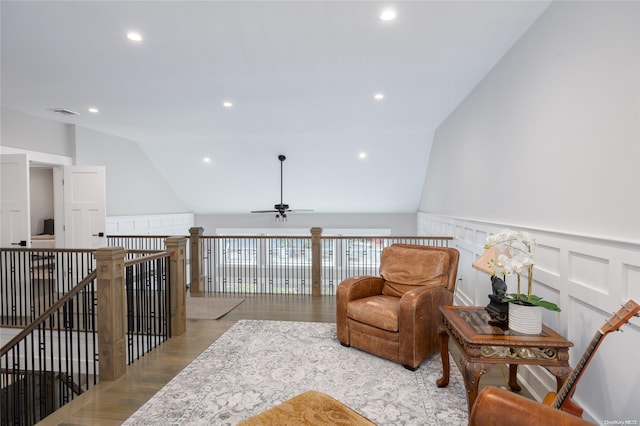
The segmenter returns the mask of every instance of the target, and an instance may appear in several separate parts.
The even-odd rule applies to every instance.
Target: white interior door
[[[0,158],[0,246],[4,247],[19,246],[30,247],[31,234],[30,223],[29,168],[27,154],[2,154]]]
[[[105,229],[106,225],[105,198],[105,168],[101,166],[64,166],[63,174],[64,224],[63,228],[64,238],[64,246],[68,248],[98,248],[106,245]]]

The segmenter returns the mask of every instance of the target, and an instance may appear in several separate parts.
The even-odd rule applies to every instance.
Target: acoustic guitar
[[[634,316],[639,316],[640,306],[634,300],[629,300],[625,305],[600,327],[591,341],[578,363],[557,394],[553,392],[549,392],[544,399],[543,403],[554,408],[563,410],[579,417],[582,416],[583,409],[573,402],[571,399],[575,391],[575,386],[599,345],[602,341],[603,337],[610,332],[617,331]]]

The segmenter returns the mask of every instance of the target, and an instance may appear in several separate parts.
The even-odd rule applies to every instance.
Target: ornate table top
[[[444,324],[466,350],[468,355],[486,358],[535,359],[554,359],[558,356],[557,352],[563,353],[560,359],[565,360],[568,349],[574,344],[545,325],[540,335],[526,335],[514,333],[488,324],[489,316],[484,307],[454,306],[444,306],[440,308],[444,316]]]

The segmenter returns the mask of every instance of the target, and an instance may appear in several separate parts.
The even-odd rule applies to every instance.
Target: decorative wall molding
[[[132,216],[110,216],[106,218],[106,231],[107,235],[156,235],[179,236],[189,236],[189,228],[194,226],[194,213],[178,213],[176,214],[134,215]]]
[[[489,276],[472,268],[471,264],[482,252],[486,237],[505,228],[521,229],[536,235],[538,242],[537,258],[534,273],[534,288],[536,294],[560,305],[563,312],[544,311],[543,322],[567,338],[576,345],[570,351],[570,362],[579,360],[597,330],[630,298],[640,303],[640,243],[522,227],[422,213],[418,213],[418,235],[450,235],[454,237],[452,244],[461,254],[455,303],[462,305],[486,305],[491,291]],[[640,395],[640,370],[637,366],[637,353],[640,346],[640,319],[635,318],[623,328],[626,333],[613,333],[607,336],[578,383],[574,400],[585,409],[585,418],[601,424],[608,420],[624,418],[637,419],[637,407],[633,395]],[[536,398],[542,399],[548,391],[555,390],[555,380],[542,368],[520,368],[520,378]],[[617,395],[629,395],[619,399],[605,398],[601,396],[615,388]],[[507,280],[510,292],[514,290],[516,284]]]
[[[26,154],[29,161],[52,166],[69,166],[73,164],[73,161],[72,157],[34,151],[24,149],[5,146],[0,146],[0,154]]]

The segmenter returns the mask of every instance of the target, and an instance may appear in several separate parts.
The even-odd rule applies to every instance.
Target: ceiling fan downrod
[[[283,163],[286,159],[286,156],[280,153],[277,158],[281,162],[280,173],[280,203],[273,206],[273,209],[265,210],[255,210],[250,213],[275,213],[275,218],[276,222],[287,222],[287,212],[298,211],[314,211],[309,209],[297,210],[292,210],[289,205],[284,203],[283,198]]]
[[[284,204],[283,199],[283,164],[286,159],[285,155],[279,154],[278,158],[281,164],[280,163],[281,168],[280,173],[280,193],[281,197],[280,204],[274,205],[274,208],[277,212],[275,216],[276,222],[286,222],[286,211],[289,207],[288,205]]]
[[[282,208],[285,210],[288,209],[289,205],[284,205],[283,200],[283,164],[286,159],[285,155],[279,154],[278,158],[281,164],[280,163],[281,168],[280,173],[280,192],[281,196],[280,205],[276,205],[275,207],[281,214],[282,212],[283,211],[279,209]]]

